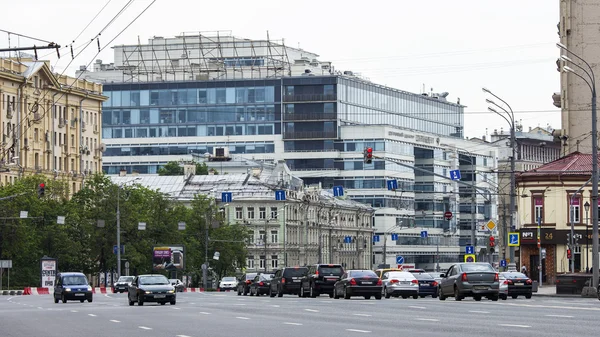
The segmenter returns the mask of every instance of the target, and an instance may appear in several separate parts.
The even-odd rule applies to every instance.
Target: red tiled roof
[[[592,167],[592,154],[585,154],[578,152],[574,152],[568,155],[529,171],[523,172],[518,175],[521,177],[546,176],[573,175],[591,175]]]

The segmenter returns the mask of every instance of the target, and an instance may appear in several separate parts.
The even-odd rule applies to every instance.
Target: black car
[[[238,280],[237,291],[237,295],[239,296],[243,294],[245,297],[249,292],[249,287],[252,282],[254,279],[258,274],[259,273],[247,273],[243,275],[242,275],[239,281]]]
[[[264,294],[265,295],[269,294],[270,284],[274,274],[260,274],[255,277],[249,287],[249,292],[250,296],[255,296],[253,295],[259,296]]]
[[[134,278],[134,276],[121,276],[113,286],[113,293],[117,293],[127,292],[129,286],[132,282]]]
[[[383,285],[382,280],[378,277],[376,273],[371,270],[349,270],[344,273],[339,281],[334,284],[334,298],[336,299],[342,296],[346,299],[349,299],[353,296],[364,296],[365,299],[369,299],[372,295],[379,301],[382,297],[382,291]]]
[[[412,273],[418,281],[419,287],[419,295],[422,299],[427,296],[432,296],[432,298],[438,298],[438,282],[434,278],[434,277],[427,273],[423,272],[412,272]]]
[[[301,281],[308,271],[307,267],[297,267],[287,267],[277,270],[271,282],[269,293],[270,297],[274,297],[276,295],[281,298],[284,294],[298,294],[300,290]]]
[[[308,267],[308,273],[302,278],[300,287],[299,297],[304,297],[309,296],[314,298],[322,294],[327,294],[331,297],[333,297],[334,284],[339,280],[344,273],[343,265],[335,264],[316,264]]]
[[[82,304],[86,299],[89,303],[93,301],[93,295],[91,286],[90,286],[86,277],[83,273],[75,272],[65,272],[57,275],[56,281],[53,293],[54,302],[58,303],[60,299],[64,304],[69,300],[79,300]]]
[[[168,302],[172,305],[176,305],[176,296],[175,289],[164,275],[156,274],[151,274],[147,275],[140,275],[135,277],[128,289],[128,301],[130,306],[133,306],[136,301],[140,307],[146,302],[156,302],[162,305],[166,304]]]
[[[532,281],[529,277],[522,273],[518,272],[502,272],[501,274],[505,280],[505,281],[508,286],[508,296],[510,296],[514,299],[518,298],[518,296],[524,296],[529,300],[532,296]]]

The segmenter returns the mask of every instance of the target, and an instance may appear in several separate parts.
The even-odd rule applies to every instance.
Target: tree
[[[161,176],[172,176],[183,175],[184,172],[183,167],[180,166],[178,162],[174,161],[170,161],[172,162],[169,162],[158,170],[158,174]]]

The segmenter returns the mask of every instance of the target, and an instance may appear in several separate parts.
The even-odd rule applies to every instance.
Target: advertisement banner
[[[55,284],[55,280],[57,273],[57,259],[41,259],[41,287],[48,288],[53,288]]]
[[[153,271],[168,270],[166,271],[179,270],[184,270],[184,245],[162,245],[160,246],[154,246],[152,251],[153,261]]]

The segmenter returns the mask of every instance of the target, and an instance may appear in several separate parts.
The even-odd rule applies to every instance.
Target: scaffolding
[[[233,36],[230,30],[205,32],[184,33],[173,38],[166,38],[155,36],[149,40],[149,44],[142,44],[139,39],[137,45],[123,45],[113,47],[115,51],[115,63],[108,68],[104,65],[99,69],[93,70],[119,70],[122,74],[119,81],[127,82],[186,81],[193,80],[281,78],[292,75],[292,64],[288,52],[292,52],[294,58],[298,58],[315,60],[318,55],[295,48],[286,47],[284,40],[272,40],[268,32],[265,40],[252,40]],[[102,62],[98,60],[97,65]]]

